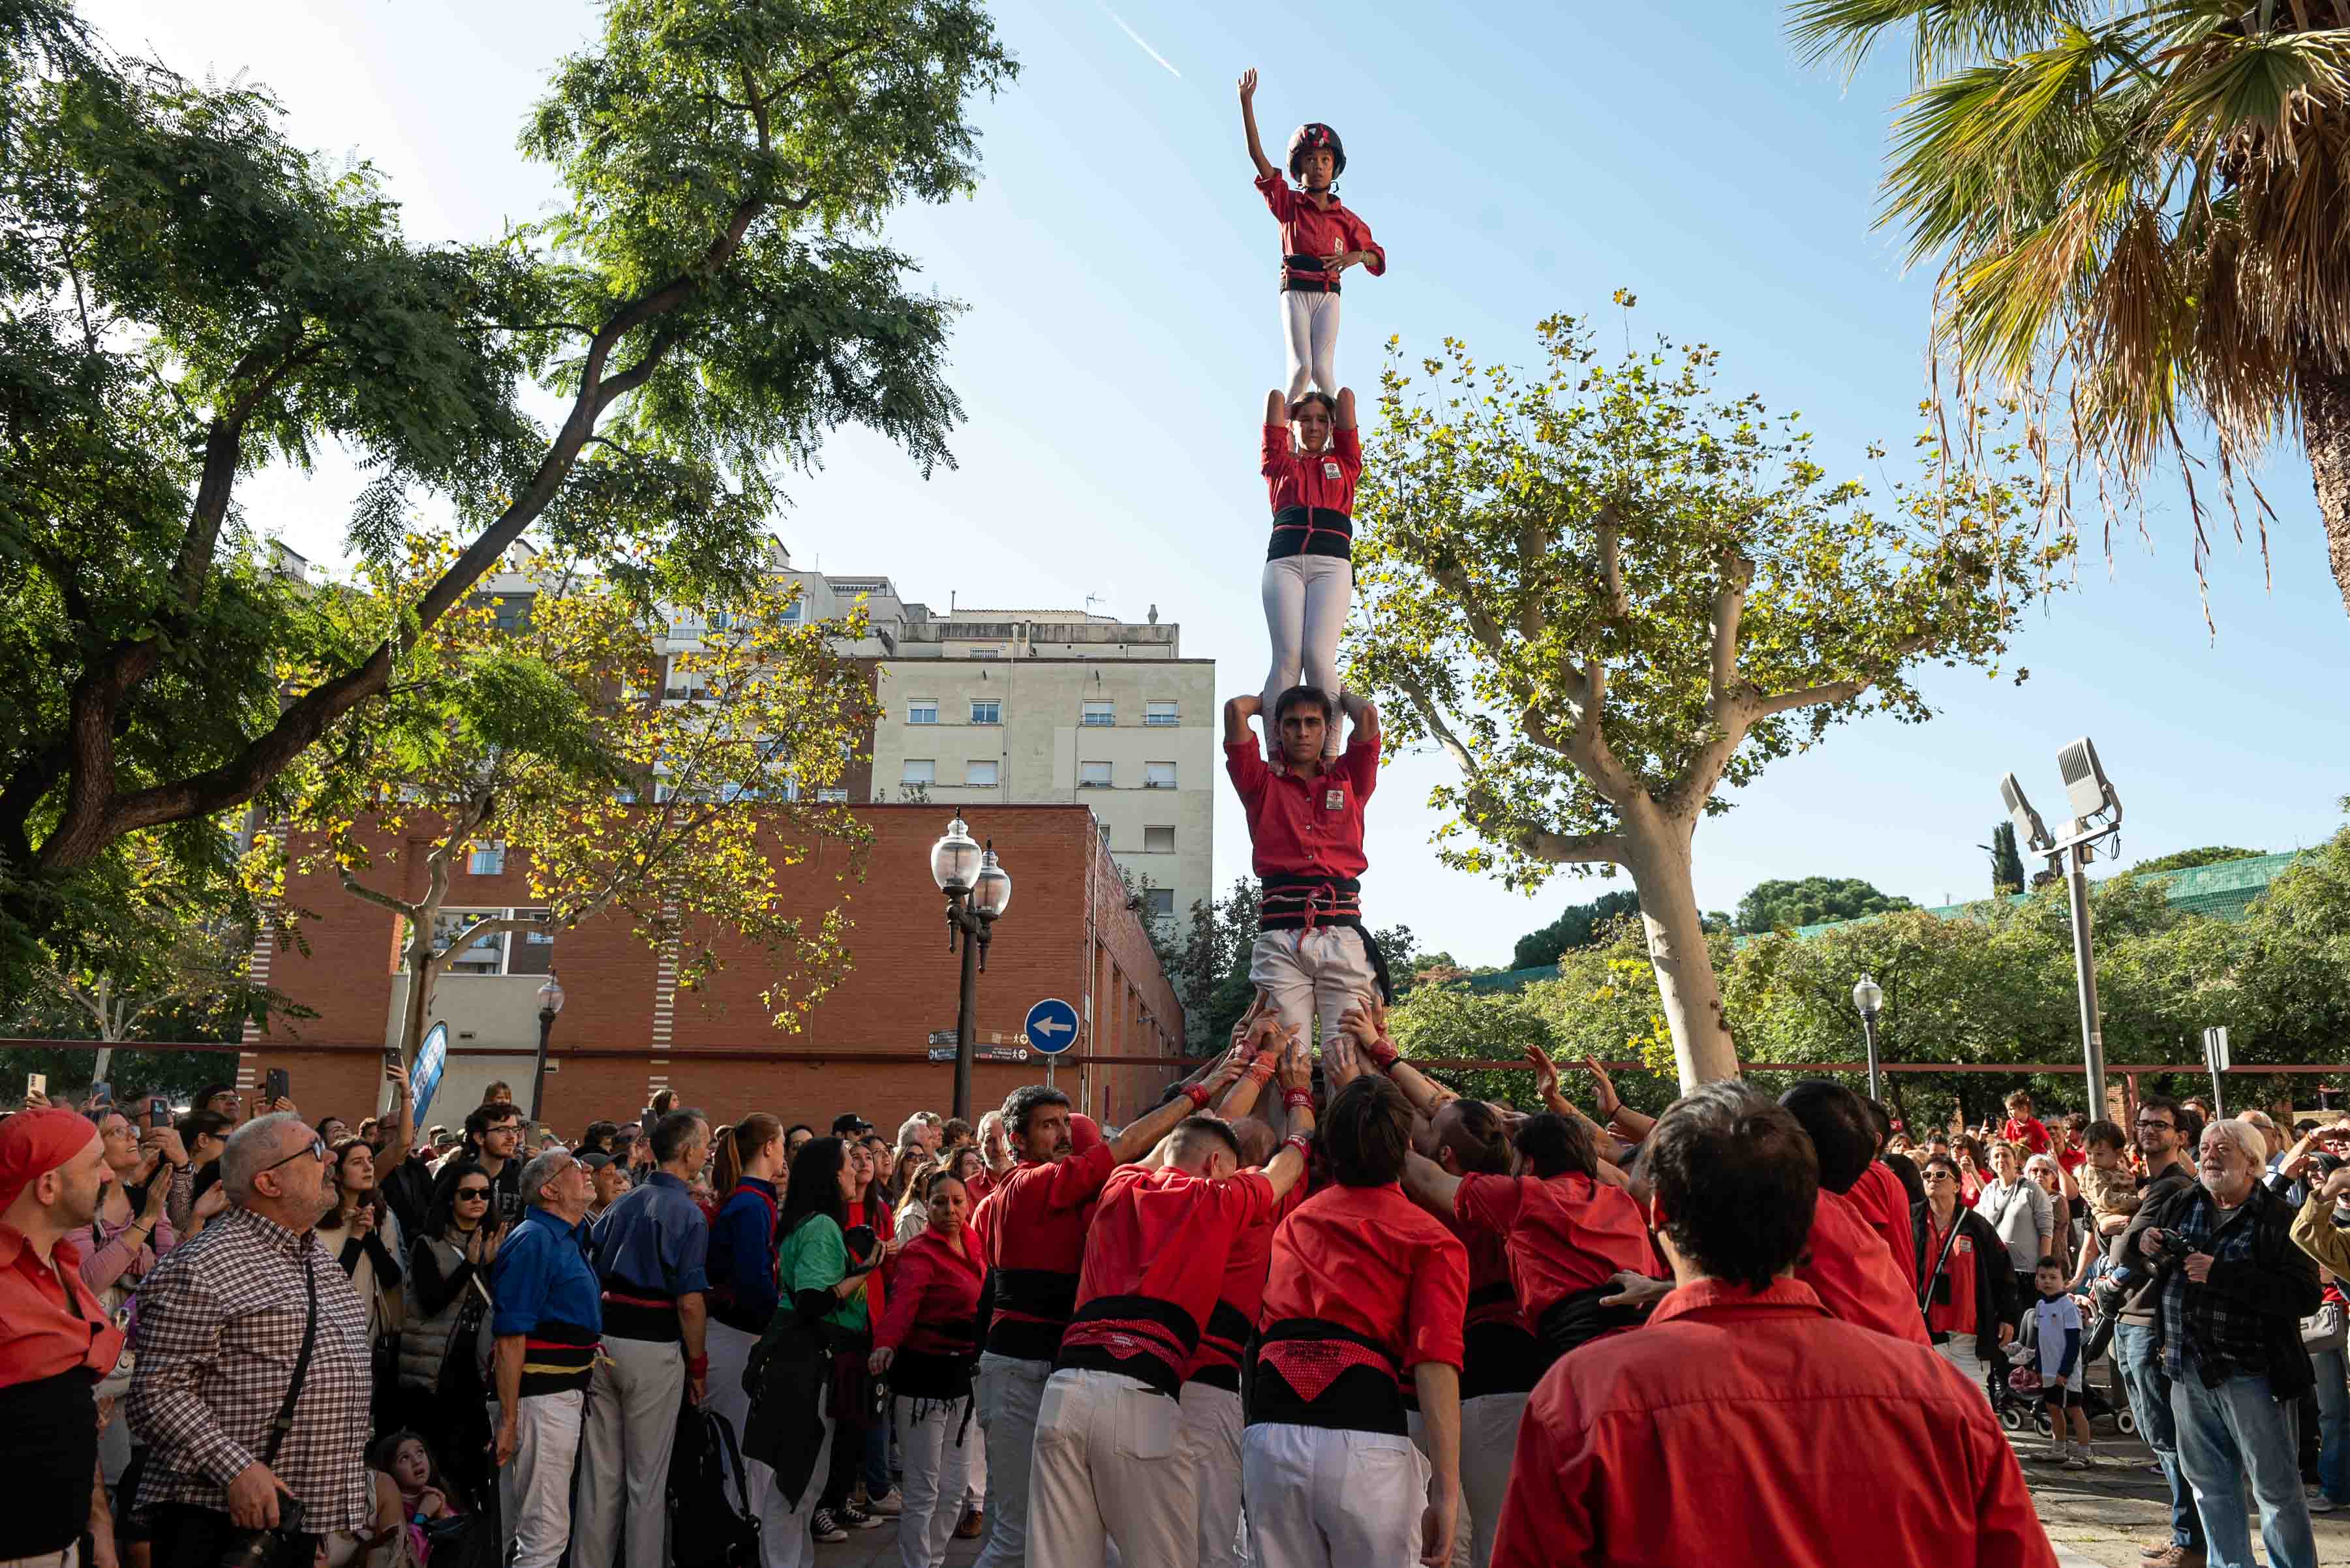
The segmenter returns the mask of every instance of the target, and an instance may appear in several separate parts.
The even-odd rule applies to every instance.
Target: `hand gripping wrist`
[[[1210,1091],[1202,1085],[1196,1084],[1184,1085],[1181,1092],[1191,1103],[1195,1110],[1204,1110],[1209,1104],[1211,1097]]]
[[[1301,1131],[1293,1134],[1284,1139],[1284,1145],[1296,1149],[1302,1158],[1310,1160],[1313,1144],[1312,1132]]]
[[[1274,1057],[1270,1054],[1260,1054],[1252,1063],[1243,1075],[1248,1081],[1261,1087],[1272,1080],[1275,1074],[1276,1064]]]

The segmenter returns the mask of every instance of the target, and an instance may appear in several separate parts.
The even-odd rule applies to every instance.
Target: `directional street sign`
[[[1024,1032],[1034,1048],[1048,1055],[1055,1055],[1070,1049],[1077,1038],[1079,1019],[1076,1010],[1065,1001],[1049,998],[1039,1002],[1028,1012],[1024,1025]]]
[[[973,1059],[978,1062],[1008,1063],[1024,1063],[1029,1059],[1030,1051],[1017,1046],[1004,1045],[982,1045],[974,1047]],[[934,1063],[952,1062],[957,1054],[955,1047],[931,1047],[927,1052],[928,1060]]]

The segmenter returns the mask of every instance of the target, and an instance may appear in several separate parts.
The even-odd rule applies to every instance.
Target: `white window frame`
[[[473,841],[468,847],[467,874],[473,876],[498,876],[504,874],[506,846],[504,841]]]
[[[819,804],[845,804],[849,801],[850,792],[845,787],[826,787],[818,789],[816,797]]]
[[[556,934],[550,930],[503,931],[476,939],[462,951],[466,954],[494,954],[492,968],[478,967],[482,960],[465,958],[447,949],[439,967],[439,973],[483,978],[507,978],[543,979],[550,969],[515,970],[515,952],[521,947],[552,947]],[[538,907],[494,907],[453,906],[436,910],[434,940],[437,944],[480,917],[504,919],[545,912]]]
[[[918,700],[909,700],[907,706],[907,721],[908,725],[936,725],[939,722],[939,704],[936,699]]]
[[[906,758],[902,760],[899,784],[903,786],[920,785],[936,787],[936,759]],[[917,767],[924,771],[919,777],[915,773]]]
[[[1002,698],[972,698],[969,700],[970,723],[975,726],[1000,727],[1002,723]],[[988,716],[982,717],[982,708],[988,710]]]
[[[1115,787],[1115,771],[1113,763],[1098,759],[1081,761],[1078,765],[1078,787],[1082,789],[1107,789]],[[1103,770],[1103,776],[1097,780],[1088,776],[1088,770],[1097,768]]]
[[[1115,727],[1117,723],[1116,703],[1114,700],[1088,699],[1081,701],[1080,727]]]
[[[1001,765],[999,758],[974,758],[966,760],[963,787],[995,788],[999,784]],[[983,778],[973,776],[983,769],[987,776]]]
[[[1145,762],[1145,789],[1174,790],[1180,787],[1177,763],[1172,761]],[[1163,776],[1156,770],[1164,770]]]
[[[1175,853],[1177,846],[1176,837],[1177,830],[1173,825],[1146,825],[1143,831],[1143,851],[1149,853]],[[1164,835],[1165,842],[1161,844],[1154,842],[1154,836]]]
[[[1180,723],[1180,702],[1154,701],[1146,702],[1144,723],[1146,727],[1178,727]]]
[[[1163,919],[1171,920],[1174,917],[1174,890],[1170,888],[1153,887],[1144,889],[1144,908],[1142,911],[1146,919],[1154,920]],[[1158,907],[1163,901],[1164,909]]]

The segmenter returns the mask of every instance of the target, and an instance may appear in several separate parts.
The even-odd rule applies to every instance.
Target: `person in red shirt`
[[[1962,1200],[1960,1166],[1950,1155],[1930,1155],[1919,1170],[1928,1198],[1913,1210],[1915,1271],[1930,1341],[1941,1355],[1970,1380],[1979,1379],[1988,1404],[1997,1404],[1997,1386],[2007,1371],[2001,1348],[2012,1339],[2022,1309],[2005,1245],[1986,1220]]]
[[[1253,109],[1258,74],[1252,67],[1239,80],[1239,94],[1247,149],[1257,173],[1256,185],[1280,225],[1284,254],[1281,286],[1288,355],[1287,400],[1294,403],[1312,386],[1329,395],[1336,392],[1335,360],[1339,321],[1340,275],[1347,266],[1362,265],[1374,276],[1385,275],[1386,258],[1365,223],[1336,198],[1335,182],[1347,168],[1343,145],[1333,129],[1316,121],[1301,126],[1288,143],[1287,173],[1302,188],[1293,191],[1263,151]]]
[[[1281,694],[1268,727],[1278,754],[1268,765],[1250,732],[1247,721],[1262,710],[1257,696],[1232,698],[1223,709],[1226,769],[1243,809],[1253,845],[1253,867],[1262,888],[1259,930],[1251,952],[1250,981],[1265,995],[1282,1029],[1308,1040],[1318,1012],[1325,1043],[1340,1033],[1344,1016],[1364,994],[1387,991],[1383,966],[1362,922],[1359,877],[1368,864],[1364,849],[1364,811],[1377,783],[1381,743],[1377,710],[1350,692],[1341,700],[1354,726],[1345,753],[1333,766],[1323,755],[1332,713],[1327,695],[1315,686],[1298,686]]]
[[[1876,1134],[1864,1101],[1853,1090],[1829,1080],[1804,1080],[1790,1087],[1779,1100],[1811,1138],[1818,1171],[1817,1200],[1808,1244],[1794,1276],[1811,1287],[1829,1312],[1840,1319],[1925,1347],[1930,1343],[1908,1271],[1850,1194],[1875,1167]]]
[[[1243,1440],[1243,1482],[1254,1562],[1262,1568],[1361,1568],[1406,1561],[1417,1545],[1422,1564],[1450,1563],[1459,1511],[1460,1375],[1468,1292],[1466,1251],[1449,1228],[1408,1199],[1399,1185],[1410,1145],[1414,1112],[1401,1091],[1385,1077],[1365,1074],[1336,1090],[1323,1115],[1320,1141],[1334,1185],[1315,1193],[1276,1228],[1251,1372],[1249,1421]],[[1404,1389],[1415,1389],[1426,1430],[1427,1458],[1410,1440]]]
[[[1211,1116],[1188,1116],[1149,1158],[1115,1170],[1105,1183],[1087,1237],[1076,1306],[1042,1401],[1033,1454],[1029,1568],[1098,1568],[1106,1560],[1105,1537],[1116,1539],[1121,1563],[1135,1568],[1191,1568],[1196,1560],[1198,1512],[1193,1445],[1184,1440],[1180,1397],[1182,1377],[1216,1305],[1233,1239],[1271,1218],[1304,1176],[1312,1127],[1311,1061],[1302,1043],[1291,1042],[1278,1069],[1295,1132],[1263,1170],[1242,1170],[1240,1146],[1229,1125]]]
[[[1206,1084],[1192,1085],[1128,1126],[1117,1137],[1076,1148],[1068,1096],[1041,1084],[1016,1088],[1003,1103],[1003,1124],[1015,1158],[973,1220],[987,1270],[982,1310],[984,1332],[975,1386],[989,1474],[988,1534],[977,1561],[979,1568],[1024,1568],[1031,1548],[1029,1513],[1031,1464],[1039,1408],[1077,1296],[1087,1226],[1095,1204],[1113,1170],[1147,1154],[1187,1116],[1200,1109],[1246,1069],[1246,1058],[1236,1054],[1220,1064]]]
[[[966,1222],[971,1203],[966,1184],[952,1173],[938,1169],[923,1184],[929,1222],[899,1252],[887,1313],[877,1319],[868,1370],[890,1379],[891,1408],[902,1466],[902,1492],[899,1528],[901,1561],[910,1568],[942,1568],[949,1542],[962,1518],[973,1454],[980,1441],[967,1432],[983,1264]]]
[[[1277,713],[1281,693],[1302,683],[1321,690],[1335,704],[1341,696],[1336,654],[1352,599],[1352,510],[1362,463],[1353,391],[1342,388],[1336,399],[1316,390],[1287,401],[1278,390],[1267,394],[1260,467],[1268,487],[1273,525],[1260,586],[1272,657],[1261,701],[1263,712]],[[1326,734],[1325,761],[1338,754],[1338,727],[1333,723]]]
[[[1493,1558],[1499,1568],[1632,1563],[1768,1563],[1795,1568],[1858,1568],[1924,1560],[1988,1568],[2054,1568],[2056,1562],[2010,1447],[1982,1399],[1929,1350],[1835,1319],[1794,1271],[1812,1229],[1818,1171],[1810,1139],[1793,1116],[1741,1084],[1717,1082],[1681,1098],[1658,1120],[1643,1149],[1651,1214],[1677,1283],[1640,1330],[1588,1345],[1555,1364],[1529,1403]],[[1701,1507],[1685,1501],[1703,1478],[1735,1478],[1736,1484],[1706,1487]]]
[[[2046,1153],[2052,1149],[2052,1139],[2047,1127],[2034,1116],[2033,1097],[2027,1090],[2018,1089],[2008,1096],[2005,1100],[2008,1115],[1999,1136],[2002,1141],[2023,1144],[2029,1153]]]
[[[44,1559],[70,1564],[84,1531],[92,1536],[94,1568],[115,1568],[114,1533],[99,1464],[96,1385],[115,1367],[124,1336],[82,1277],[80,1251],[69,1237],[93,1228],[105,1188],[114,1178],[99,1131],[84,1116],[61,1107],[23,1111],[0,1123],[0,1472],[8,1476],[14,1502],[0,1513],[0,1561]]]

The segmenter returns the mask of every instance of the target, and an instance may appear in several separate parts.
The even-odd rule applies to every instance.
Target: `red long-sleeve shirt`
[[[1279,224],[1284,254],[1321,258],[1349,251],[1365,251],[1370,255],[1365,268],[1374,276],[1383,275],[1387,265],[1384,250],[1374,241],[1367,223],[1334,195],[1326,206],[1317,204],[1292,186],[1277,171],[1253,182]],[[1326,275],[1320,267],[1284,265],[1284,276],[1313,282],[1334,281],[1344,275]]]
[[[1074,1306],[1092,1208],[1118,1161],[1109,1145],[1096,1142],[1053,1163],[1024,1159],[1002,1178],[973,1218],[983,1259],[995,1276],[994,1312],[985,1349],[1017,1359],[1053,1361]]]
[[[959,1254],[932,1229],[919,1233],[899,1253],[886,1313],[875,1319],[874,1346],[936,1355],[968,1355],[975,1352],[974,1328],[984,1267],[976,1240],[965,1228],[962,1251]]]
[[[1915,1294],[1877,1234],[1848,1198],[1822,1189],[1818,1193],[1807,1254],[1796,1270],[1796,1278],[1811,1286],[1829,1311],[1840,1320],[1919,1345],[1931,1345]]]
[[[1867,1225],[1884,1240],[1914,1303],[1918,1290],[1908,1192],[1894,1171],[1881,1160],[1873,1162],[1849,1190],[1843,1195]]]
[[[1495,1568],[1761,1563],[1801,1568],[1930,1562],[1950,1568],[2054,1568],[2056,1562],[2013,1455],[1981,1394],[1933,1352],[1834,1319],[1807,1285],[1783,1278],[1761,1293],[1705,1280],[1672,1293],[1640,1330],[1588,1345],[1556,1364],[1528,1402],[1492,1561]],[[1677,1506],[1701,1487],[1704,1506]]]
[[[1464,1175],[1454,1199],[1454,1212],[1464,1226],[1480,1227],[1503,1237],[1518,1301],[1528,1324],[1539,1324],[1544,1314],[1565,1297],[1607,1285],[1619,1270],[1653,1276],[1661,1272],[1638,1205],[1626,1191],[1576,1172],[1547,1179],[1480,1174]]]

